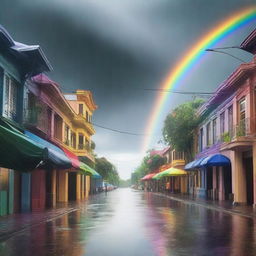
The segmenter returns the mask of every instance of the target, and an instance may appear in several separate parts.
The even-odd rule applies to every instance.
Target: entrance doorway
[[[71,201],[75,201],[76,199],[76,173],[74,172],[69,172],[68,177],[68,200]]]
[[[253,194],[253,161],[252,157],[247,157],[249,158],[244,158],[243,161],[244,170],[246,177],[246,187],[247,203],[248,205],[252,205],[254,201]]]
[[[225,194],[225,200],[232,200],[233,202],[232,189],[232,180],[231,167],[230,165],[228,166],[224,166],[223,169],[224,182]]]

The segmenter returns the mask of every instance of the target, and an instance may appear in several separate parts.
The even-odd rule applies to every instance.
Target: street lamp
[[[242,48],[235,46],[232,47],[228,47],[218,48],[211,48],[205,49],[205,51],[212,52],[222,53],[234,58],[237,60],[238,60],[243,63],[245,63],[247,62],[231,54],[224,51],[221,51],[221,49],[237,48],[240,49]]]

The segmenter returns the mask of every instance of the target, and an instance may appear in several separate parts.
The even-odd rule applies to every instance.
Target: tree
[[[203,100],[198,99],[193,101],[185,103],[180,105],[176,108],[169,114],[167,116],[165,120],[163,130],[163,134],[164,140],[176,150],[185,152],[190,161],[192,157],[193,151],[193,143],[194,137],[193,133],[200,120],[196,113],[197,109],[203,104]]]
[[[150,153],[153,150],[149,150],[151,151],[148,151],[146,156],[143,159],[141,163],[135,170],[132,174],[131,179],[131,183],[134,184],[138,184],[138,183],[142,177],[143,177],[149,173],[154,171],[160,167],[162,165],[166,163],[166,159],[163,157],[159,155],[155,155],[151,156]]]
[[[110,183],[110,184],[117,185],[119,184],[119,179],[120,181],[119,175],[116,169],[116,167],[105,158],[103,157],[99,158],[95,158],[95,170],[102,176],[103,180],[104,180]]]

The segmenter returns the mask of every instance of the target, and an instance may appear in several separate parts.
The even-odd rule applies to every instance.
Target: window
[[[199,140],[199,151],[200,153],[203,149],[203,128],[200,129]]]
[[[79,150],[84,149],[84,135],[80,133],[79,132],[78,141],[78,149],[81,149]]]
[[[4,116],[15,120],[17,113],[17,85],[13,78],[10,77],[6,75],[4,77]]]
[[[224,126],[225,118],[225,112],[222,112],[220,115],[220,133],[221,135],[224,134],[225,130],[225,124]]]
[[[238,115],[239,124],[237,128],[236,135],[238,136],[242,136],[246,135],[246,112],[245,114],[246,107],[246,103],[245,98],[244,98],[240,100],[239,103],[238,108],[239,106],[239,117]]]
[[[76,134],[73,132],[71,132],[71,145],[75,150],[76,148]]]
[[[239,121],[241,121],[245,120],[245,98],[244,98],[240,100],[239,103]]]
[[[84,107],[83,109],[84,105],[83,104],[79,104],[79,114],[83,115],[84,111]]]
[[[54,119],[54,137],[61,141],[62,141],[63,135],[63,121],[61,117],[59,115],[55,114]]]
[[[211,123],[209,122],[206,127],[206,143],[208,147],[211,143],[210,139],[211,133]]]
[[[213,139],[213,143],[214,145],[217,141],[217,128],[216,130],[217,126],[217,121],[216,117],[213,121],[213,125],[212,123],[213,127],[212,134],[213,134],[212,139]]]

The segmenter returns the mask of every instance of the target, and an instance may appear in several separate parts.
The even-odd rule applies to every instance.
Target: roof
[[[241,44],[240,47],[241,49],[246,51],[254,55],[256,54],[256,29],[254,29],[245,39]]]
[[[42,72],[47,71],[51,71],[52,67],[46,56],[43,51],[39,45],[28,45],[15,41],[14,40],[3,26],[0,25],[0,46],[2,51],[6,51],[8,52],[13,56],[20,60],[21,60],[24,65],[25,69],[25,72],[31,76],[36,75]]]
[[[163,157],[163,156],[167,151],[168,153],[168,151],[170,148],[170,146],[167,147],[161,150],[153,150],[150,152],[150,156],[159,155]]]

